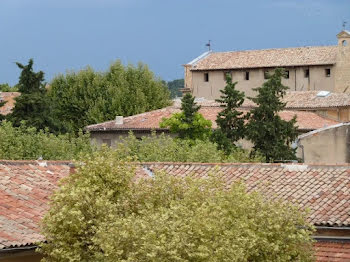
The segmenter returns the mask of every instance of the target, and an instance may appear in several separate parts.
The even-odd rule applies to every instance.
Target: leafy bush
[[[164,174],[155,174],[154,179],[142,179],[134,184],[135,166],[117,160],[107,151],[103,151],[86,159],[85,164],[78,167],[76,172],[64,180],[60,189],[53,195],[51,207],[43,222],[43,234],[48,242],[42,245],[41,251],[45,256],[44,261],[131,261],[135,262],[140,261],[254,261],[312,261],[311,232],[312,227],[305,219],[305,214],[300,212],[296,207],[276,201],[268,201],[256,193],[248,194],[242,184],[235,184],[227,191],[219,173],[214,173],[207,179],[202,180],[191,178],[184,179],[172,177]]]
[[[223,151],[217,149],[217,145],[207,140],[182,140],[173,138],[164,134],[158,135],[154,133],[150,136],[145,136],[138,140],[131,132],[127,138],[123,139],[121,143],[117,144],[116,148],[114,152],[115,156],[120,159],[131,158],[137,161],[146,162],[150,162],[154,161],[159,162],[225,162],[261,162],[264,160],[258,155],[250,159],[249,152],[238,148],[227,156]]]
[[[32,127],[28,127],[23,123],[18,127],[13,127],[10,122],[3,121],[0,126],[0,159],[18,160],[33,159],[37,159],[41,157],[46,160],[70,160],[77,159],[80,154],[92,154],[93,148],[90,143],[89,135],[80,133],[77,136],[68,134],[62,135],[55,135],[43,130],[38,131]]]

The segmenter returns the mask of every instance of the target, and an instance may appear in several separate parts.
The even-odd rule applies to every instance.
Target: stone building
[[[337,35],[338,41],[338,45],[334,46],[322,46],[256,50],[224,52],[207,52],[188,63],[184,65],[185,69],[185,87],[182,92],[190,92],[197,97],[203,97],[207,99],[217,99],[220,95],[219,90],[224,88],[227,74],[231,75],[234,82],[238,81],[237,88],[245,92],[247,96],[254,96],[253,88],[261,86],[266,80],[268,74],[278,67],[285,68],[287,76],[283,81],[283,84],[289,87],[291,91],[299,91],[322,90],[341,93],[346,92],[350,93],[350,32],[345,30]]]

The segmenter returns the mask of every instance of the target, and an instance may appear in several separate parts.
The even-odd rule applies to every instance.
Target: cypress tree
[[[248,116],[248,114],[244,115],[244,113],[237,110],[243,103],[245,98],[244,92],[240,91],[235,88],[237,82],[232,83],[232,80],[230,76],[226,76],[226,85],[224,89],[219,91],[223,94],[215,101],[220,103],[220,106],[224,108],[218,115],[216,121],[218,128],[212,135],[212,140],[218,144],[219,149],[223,149],[227,155],[237,148],[236,147],[235,142],[244,137],[245,127],[245,123],[244,123]]]
[[[284,109],[286,104],[281,101],[288,88],[282,84],[282,78],[285,74],[283,69],[276,69],[273,75],[270,75],[267,81],[260,87],[253,89],[259,93],[256,98],[250,98],[258,106],[251,111],[251,116],[247,128],[247,135],[254,145],[253,153],[260,152],[265,156],[267,162],[271,162],[296,159],[295,150],[290,147],[291,143],[296,139],[298,134],[297,132],[296,119],[295,117],[289,121],[282,120],[278,113]]]

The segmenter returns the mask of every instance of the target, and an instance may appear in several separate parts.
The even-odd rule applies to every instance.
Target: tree
[[[169,128],[171,133],[178,134],[179,138],[184,139],[196,140],[197,139],[203,140],[208,138],[210,134],[211,130],[211,121],[206,119],[198,112],[200,108],[194,101],[194,97],[188,93],[182,98],[181,105],[181,112],[173,114],[170,118],[163,118],[160,124],[160,128]]]
[[[228,154],[236,149],[235,142],[244,137],[245,133],[245,121],[249,115],[244,115],[244,113],[237,110],[244,102],[244,93],[236,89],[235,86],[237,82],[232,83],[232,80],[230,76],[226,76],[226,85],[224,89],[219,91],[223,94],[216,101],[220,103],[220,106],[225,108],[218,114],[216,121],[218,128],[213,134],[212,139],[214,141],[218,144],[219,148],[223,150]]]
[[[168,89],[170,90],[171,94],[171,98],[180,97],[182,96],[182,91],[181,93],[180,89],[184,88],[184,79],[178,79],[171,81],[167,82]]]
[[[64,75],[59,75],[52,80],[48,94],[56,106],[55,118],[68,130],[76,132],[88,125],[106,121],[113,119],[118,115],[128,116],[164,107],[170,104],[169,92],[165,84],[150,71],[146,65],[139,63],[136,67],[132,65],[125,66],[119,61],[115,61],[106,72],[96,72],[90,66],[78,72],[69,72]]]
[[[135,165],[119,161],[105,151],[89,158],[61,183],[61,187],[53,196],[49,211],[43,221],[43,234],[47,240],[40,250],[44,255],[44,261],[144,261],[272,261],[312,261],[311,225],[306,222],[305,215],[296,207],[280,202],[266,200],[257,193],[248,194],[242,184],[233,184],[229,190],[221,181],[218,174],[212,174],[208,179],[182,178],[159,173],[153,174],[153,179],[139,178],[135,184]]]
[[[17,86],[11,87],[9,84],[5,83],[4,84],[0,84],[0,92],[17,92],[18,90]]]
[[[12,122],[16,126],[20,126],[22,121],[25,121],[28,126],[34,127],[38,130],[48,128],[52,131],[56,129],[56,127],[51,114],[51,107],[52,105],[50,100],[47,96],[44,82],[44,72],[40,71],[36,73],[33,70],[33,59],[30,59],[28,65],[23,65],[19,63],[16,63],[18,67],[22,70],[19,78],[18,91],[22,94],[15,98],[16,103],[11,114],[7,115],[7,119]]]
[[[251,117],[247,126],[247,135],[254,145],[254,152],[261,152],[265,157],[267,162],[272,162],[282,160],[291,160],[296,159],[295,150],[290,147],[291,143],[296,139],[298,135],[295,116],[291,121],[282,120],[278,113],[284,109],[286,104],[281,101],[288,88],[282,84],[281,80],[284,75],[284,69],[276,69],[273,75],[269,76],[268,80],[261,87],[253,89],[259,93],[256,98],[249,98],[258,106],[251,110]]]

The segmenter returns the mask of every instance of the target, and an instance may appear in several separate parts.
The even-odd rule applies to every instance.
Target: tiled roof
[[[48,208],[48,198],[56,187],[59,179],[69,174],[69,168],[68,163],[64,162],[42,161],[0,161],[0,249],[30,245],[38,241],[42,241],[43,237],[40,233],[39,223],[43,215]]]
[[[243,164],[239,163],[235,164],[172,163],[146,163],[143,165],[153,172],[164,171],[170,175],[181,177],[192,176],[198,178],[207,178],[209,173],[219,172],[222,176],[223,181],[229,186],[236,181],[241,181],[245,183],[248,191],[260,191],[266,198],[286,200],[298,205],[303,208],[310,208],[309,221],[315,225],[326,226],[350,226],[350,165],[314,165],[292,164]]]
[[[346,107],[350,107],[350,94],[342,93],[337,93],[329,92],[329,94],[323,97],[317,95],[321,91],[290,91],[283,97],[282,101],[286,103],[286,109],[312,109],[333,108]],[[256,107],[256,104],[250,100],[246,99],[243,104],[243,107],[249,108]]]
[[[5,115],[10,114],[13,108],[15,103],[14,97],[15,98],[21,94],[18,92],[0,92],[0,101],[7,101],[7,103],[2,107],[0,107],[0,113],[1,115]]]
[[[307,47],[287,48],[256,50],[237,51],[227,52],[213,52],[207,55],[203,58],[192,64],[191,70],[208,70],[231,69],[258,68],[269,67],[307,66],[316,65],[327,65],[336,64],[337,46],[320,46],[316,47]]]
[[[350,243],[328,242],[316,242],[314,245],[316,253],[315,252],[316,260],[318,262],[349,262],[350,260]]]
[[[130,130],[152,130],[150,129],[167,130],[158,128],[162,118],[167,118],[175,113],[180,112],[180,108],[176,105],[148,112],[124,118],[123,124],[117,124],[114,120],[85,127],[87,131],[107,131]],[[295,114],[297,117],[297,124],[300,130],[313,130],[327,126],[338,124],[336,121],[324,118],[312,112],[302,111],[290,111],[286,110],[279,113],[283,120],[291,120]],[[212,127],[216,128],[217,126],[215,121],[218,113],[223,109],[217,106],[202,106],[199,112],[207,119],[212,122]],[[247,112],[247,110],[242,109],[243,112]]]

